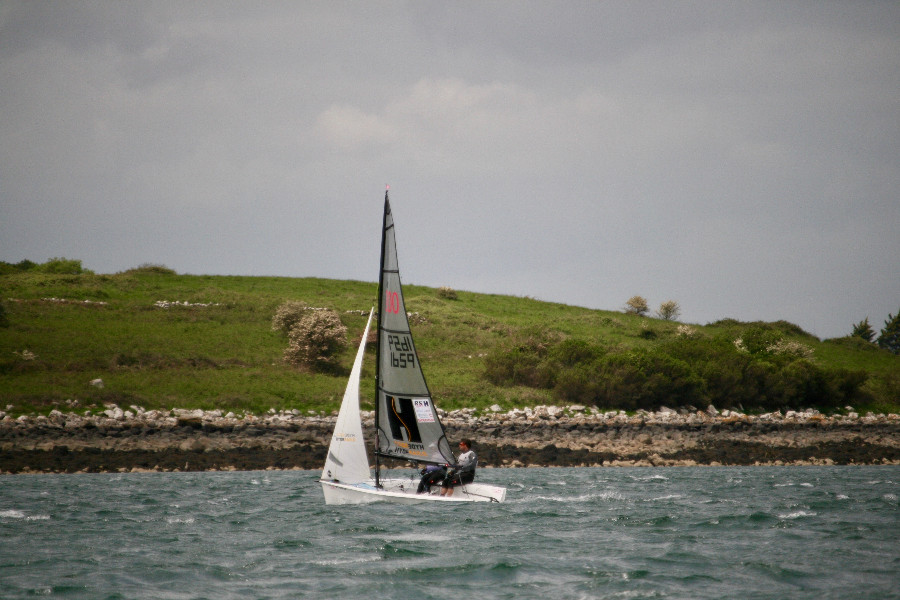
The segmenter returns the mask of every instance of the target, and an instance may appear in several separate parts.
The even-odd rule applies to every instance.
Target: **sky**
[[[686,323],[706,324],[721,319],[788,321],[823,339],[844,336],[866,317],[877,332],[900,302],[900,2],[554,1],[185,2],[137,1],[0,2],[0,261],[76,259],[97,273],[117,273],[149,262],[192,274],[309,276],[377,282],[384,188],[390,185],[402,279],[409,284],[518,296],[606,310],[621,310],[634,294],[646,298],[652,310],[673,299]]]

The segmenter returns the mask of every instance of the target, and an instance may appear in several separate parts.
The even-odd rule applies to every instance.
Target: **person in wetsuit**
[[[473,482],[477,463],[477,456],[472,448],[472,443],[470,439],[463,439],[458,443],[461,453],[457,458],[457,466],[449,470],[442,484],[441,496],[452,496],[454,487]]]

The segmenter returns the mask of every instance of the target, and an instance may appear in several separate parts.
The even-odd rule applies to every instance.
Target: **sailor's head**
[[[471,440],[467,438],[463,438],[459,443],[459,447],[464,451],[467,451],[471,448],[472,444]]]

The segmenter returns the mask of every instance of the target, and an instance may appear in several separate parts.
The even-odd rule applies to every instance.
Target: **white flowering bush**
[[[646,299],[640,296],[633,296],[626,302],[625,311],[627,313],[639,315],[644,315],[650,310]]]
[[[695,337],[697,334],[695,329],[691,326],[682,324],[678,326],[676,331],[676,335],[680,337],[691,338]]]
[[[280,331],[287,335],[290,331],[305,315],[308,307],[307,304],[301,301],[287,301],[280,305],[277,309],[272,321],[272,330],[276,331]]]
[[[810,358],[813,354],[813,349],[807,345],[791,340],[781,339],[776,342],[767,346],[766,351],[771,354],[778,355],[789,356],[799,358]]]
[[[284,352],[284,359],[291,364],[316,370],[329,370],[335,366],[339,355],[346,345],[346,338],[347,328],[341,323],[339,315],[331,310],[306,312],[291,328],[288,333],[289,346]]]

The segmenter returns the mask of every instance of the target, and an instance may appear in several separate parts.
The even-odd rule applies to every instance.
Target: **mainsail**
[[[423,374],[410,330],[399,273],[394,226],[387,191],[385,195],[379,293],[376,401],[376,454],[402,460],[440,464],[455,464],[455,459],[447,440]]]

